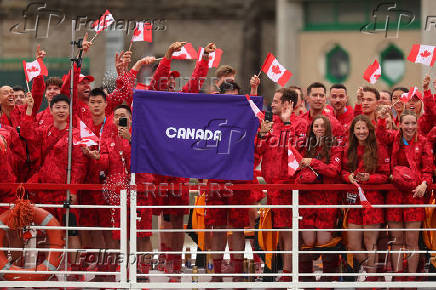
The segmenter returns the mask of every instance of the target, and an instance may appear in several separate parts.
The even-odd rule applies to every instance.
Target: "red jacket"
[[[2,139],[7,143],[5,147],[0,143],[0,161],[2,165],[0,167],[0,183],[15,183],[16,179],[14,172],[13,167],[15,163],[14,158],[14,153],[12,149],[14,145],[14,141],[17,137],[16,131],[12,128],[6,128],[0,125],[0,135]]]
[[[60,130],[52,126],[40,128],[35,128],[32,118],[26,116],[23,120],[22,134],[26,139],[35,144],[35,148],[37,148],[37,154],[39,155],[40,165],[37,172],[30,178],[29,183],[48,183],[65,184],[67,180],[68,148],[68,129]],[[83,154],[79,146],[73,145],[72,160],[71,184],[78,184],[83,183],[86,173],[87,159]],[[80,139],[80,134],[77,129],[73,129],[73,136]]]
[[[14,161],[12,165],[18,182],[26,182],[29,177],[33,174],[32,170],[38,157],[31,153],[35,151],[33,147],[34,143],[30,142],[20,134],[14,134],[20,131],[23,126],[22,121],[26,114],[26,105],[16,105],[10,114],[9,118],[3,114],[0,118],[0,125],[7,126],[15,131],[13,135],[13,145]],[[43,75],[33,78],[32,85],[32,95],[34,99],[34,104],[32,114],[32,119],[35,120],[36,115],[42,102],[45,87]]]
[[[340,177],[342,154],[343,150],[337,146],[333,146],[331,149],[329,161],[327,164],[325,161],[316,158],[312,158],[310,165],[312,169],[323,177],[322,183],[336,183],[338,180],[339,175]],[[306,157],[306,148],[301,156]],[[318,152],[322,151],[322,147],[318,146]]]
[[[436,103],[434,99],[434,97],[431,93],[431,90],[427,90],[425,91],[424,92],[423,99],[424,113],[418,120],[418,132],[425,137],[436,124]]]
[[[378,155],[377,166],[376,172],[370,173],[370,177],[368,181],[362,182],[360,183],[364,184],[382,184],[386,183],[390,169],[390,160],[388,156],[386,151],[381,145],[377,144],[377,150]],[[352,171],[348,166],[348,159],[347,152],[348,148],[344,153],[342,161],[342,169],[341,173],[343,181],[350,183],[348,176],[352,173],[364,173],[366,172],[363,161],[364,147],[359,145],[357,149],[358,161],[358,165],[356,170]]]
[[[129,141],[120,137],[114,132],[113,133],[101,140],[100,164],[102,170],[106,171],[106,176],[117,176],[128,177],[130,174],[131,148]]]
[[[346,106],[345,108],[345,112],[341,114],[335,114],[335,116],[338,122],[344,127],[345,131],[347,131],[352,122],[352,121],[354,118],[354,111],[352,107],[353,106]]]
[[[52,115],[49,107],[46,108],[46,109],[40,112],[36,115],[36,122],[38,125],[39,126],[51,126],[49,125],[53,124],[53,117]]]
[[[0,131],[0,147],[0,183],[16,183],[16,178],[12,166],[14,162],[13,157],[14,155],[8,145],[10,144],[10,137],[9,133],[7,129],[1,128]],[[12,202],[16,199],[16,195],[15,191],[11,190],[0,190],[0,202],[5,202],[7,203]],[[6,208],[0,208],[0,213],[8,209]],[[12,133],[15,130],[12,128]],[[3,143],[4,140],[6,144]]]
[[[346,139],[346,135],[344,127],[341,124],[333,115],[333,113],[328,110],[323,110],[323,115],[327,117],[330,121],[331,125],[332,133],[337,139],[339,147],[344,146],[344,143]],[[299,116],[299,118],[301,118],[305,120],[307,124],[311,124],[313,120],[313,119],[310,115],[310,111],[309,111],[304,114]]]
[[[431,145],[424,136],[418,134],[409,144],[405,153],[410,168],[414,170],[420,178],[419,183],[425,180],[429,186],[432,182],[433,168],[433,157]],[[377,137],[382,144],[392,145],[391,167],[393,168],[399,164],[400,147],[401,136],[399,131],[389,130],[386,129],[386,123],[385,119],[379,119],[377,129]]]
[[[306,120],[298,117],[291,117],[291,125],[285,125],[278,116],[274,116],[272,130],[263,139],[259,138],[257,140],[256,149],[256,153],[262,157],[261,169],[262,175],[267,183],[271,184],[274,183],[279,183],[288,180],[288,141],[290,140],[297,145],[301,142],[304,142],[308,126]]]
[[[185,93],[198,93],[206,78],[208,73],[209,67],[209,60],[203,60],[198,61],[189,81],[184,86],[181,91]],[[151,82],[149,88],[151,90],[163,91],[168,90],[168,82],[169,74],[171,67],[171,59],[166,59],[165,57],[160,61],[159,65],[154,74]]]

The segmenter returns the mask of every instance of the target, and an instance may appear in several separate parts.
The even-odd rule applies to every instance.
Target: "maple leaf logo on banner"
[[[420,54],[423,58],[426,58],[432,54],[427,50],[426,50]]]
[[[278,65],[274,65],[272,68],[272,72],[276,74],[280,74],[281,72],[281,71]]]

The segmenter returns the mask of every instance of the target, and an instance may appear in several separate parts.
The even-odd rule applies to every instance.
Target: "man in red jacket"
[[[110,136],[116,127],[111,116],[106,116],[105,111],[107,105],[106,98],[106,94],[101,88],[95,88],[90,93],[88,105],[91,115],[91,119],[86,125],[99,139],[103,136]],[[83,226],[93,226],[108,227],[112,226],[110,218],[110,210],[101,208],[97,209],[82,209],[80,216],[80,224]],[[96,231],[81,231],[81,237],[82,243],[85,248],[92,248],[97,249],[109,248],[113,247],[111,231]],[[104,175],[99,166],[99,161],[94,159],[91,151],[95,154],[99,154],[99,145],[89,147],[82,147],[82,151],[90,158],[84,183],[97,184],[104,182]],[[80,204],[93,205],[105,205],[103,193],[100,191],[80,191],[78,198]],[[97,268],[102,271],[106,270],[107,265],[102,265],[98,264]],[[95,278],[101,278],[101,275]]]
[[[263,121],[258,136],[256,149],[256,153],[262,157],[261,169],[263,177],[268,184],[279,184],[293,182],[288,175],[288,141],[294,143],[298,143],[300,138],[304,138],[307,131],[307,123],[305,119],[292,115],[298,96],[294,90],[282,88],[277,90],[274,95],[272,103],[273,122]],[[273,216],[273,224],[274,228],[285,228],[289,229],[292,225],[292,211],[287,208],[272,208]],[[269,205],[288,205],[292,204],[292,195],[291,191],[281,190],[268,190],[267,201]],[[291,231],[282,231],[278,233],[282,251],[292,251],[292,235]],[[284,273],[291,273],[291,254],[284,254],[284,258],[283,269]],[[280,281],[290,281],[288,277],[282,277]]]
[[[67,180],[68,150],[68,124],[69,108],[70,100],[64,95],[56,95],[52,100],[50,105],[53,116],[53,124],[48,127],[37,128],[32,116],[32,112],[34,103],[30,95],[27,99],[27,103],[26,114],[22,121],[21,133],[24,138],[35,145],[32,149],[35,149],[41,162],[37,172],[30,178],[29,183],[46,183],[65,184]],[[79,146],[74,145],[72,154],[71,184],[78,184],[83,183],[86,172],[87,159],[81,151]],[[35,194],[39,203],[48,204],[63,204],[67,197],[65,191],[39,191]],[[73,248],[81,248],[80,241],[77,231],[69,230],[69,245]],[[65,224],[65,208],[49,208],[46,210],[51,213],[61,222]],[[76,226],[78,220],[77,211],[70,209],[69,222],[69,226]],[[71,191],[71,204],[77,204],[77,192]],[[73,139],[80,139],[80,133],[75,128],[73,131]],[[71,265],[72,270],[80,270],[79,265]],[[75,261],[75,254],[72,254],[71,261]]]
[[[344,128],[339,121],[335,118],[334,114],[330,109],[326,107],[326,100],[327,102],[326,93],[326,89],[323,83],[318,82],[314,82],[308,86],[307,91],[307,100],[311,109],[307,112],[299,117],[305,120],[309,124],[312,122],[314,117],[322,114],[329,118],[332,128],[332,132],[333,136],[337,139],[338,146],[344,146],[344,140],[346,136]]]
[[[369,87],[358,88],[357,97],[357,102],[355,106],[354,117],[362,114],[367,116],[371,121],[373,125],[376,125],[376,111],[378,103],[380,99],[380,95],[377,89]]]
[[[107,185],[118,185],[127,187],[130,183],[131,139],[131,126],[132,114],[129,106],[121,105],[115,108],[113,119],[114,130],[110,130],[108,135],[103,134],[100,152],[96,151],[88,151],[87,155],[92,158],[97,159],[101,170],[105,171]],[[152,218],[151,209],[138,209],[138,217],[137,230],[151,229],[152,225]],[[152,251],[152,247],[150,237],[152,232],[137,232],[138,251]],[[104,195],[105,202],[110,205],[120,205],[120,192],[112,190],[105,190]],[[120,209],[110,209],[110,219],[113,227],[120,227]],[[151,205],[151,194],[147,194],[137,193],[137,202],[138,206]],[[141,274],[148,274],[151,259],[144,261],[138,261],[138,267]],[[138,174],[136,183],[152,183],[153,179],[151,174]],[[119,247],[120,231],[112,231],[112,244],[108,247],[113,248]],[[111,271],[115,270],[117,265],[109,264],[107,269]],[[129,198],[128,205],[131,203]]]

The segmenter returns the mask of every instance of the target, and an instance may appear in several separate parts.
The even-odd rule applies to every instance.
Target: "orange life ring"
[[[5,280],[14,281],[45,281],[52,275],[48,274],[35,274],[39,271],[45,271],[56,270],[60,263],[62,258],[62,252],[48,252],[48,257],[40,264],[33,268],[25,269],[10,263],[9,262],[3,251],[0,251],[0,270],[4,270],[23,271],[23,273],[0,274]],[[60,224],[56,218],[47,211],[41,208],[33,207],[34,221],[35,224],[41,226],[60,226]],[[64,247],[64,242],[62,230],[55,229],[53,230],[46,230],[46,234],[49,240],[50,248],[60,249]],[[11,210],[9,210],[0,215],[0,225],[8,225],[10,217]],[[0,247],[3,247],[3,242],[7,229],[0,228]],[[33,274],[25,273],[27,272],[33,272]]]

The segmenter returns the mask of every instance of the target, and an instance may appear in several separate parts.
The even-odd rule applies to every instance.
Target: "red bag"
[[[301,169],[297,174],[295,181],[296,184],[310,184],[321,183],[319,178],[318,177],[313,171],[313,170],[307,167]]]
[[[413,170],[407,167],[403,166],[395,166],[393,170],[393,178],[392,183],[395,187],[401,191],[410,191],[414,189],[415,189],[418,184],[418,177],[413,171]]]

